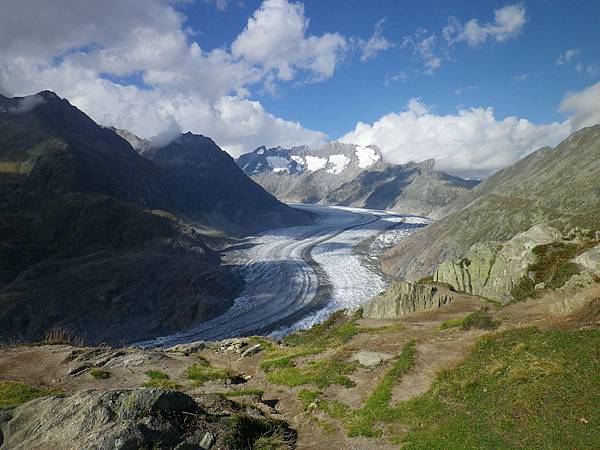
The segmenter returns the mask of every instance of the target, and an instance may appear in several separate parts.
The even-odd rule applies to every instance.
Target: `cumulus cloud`
[[[597,83],[579,92],[571,92],[567,93],[560,106],[560,111],[572,114],[572,121],[576,130],[583,127],[600,124],[600,82]]]
[[[474,47],[480,46],[489,40],[493,40],[497,42],[504,42],[518,35],[522,30],[526,22],[526,11],[524,5],[520,4],[516,4],[503,7],[494,11],[494,22],[481,25],[477,19],[472,19],[462,24],[455,18],[450,18],[448,25],[442,31],[444,38],[450,43],[461,42],[466,42],[469,46]]]
[[[347,45],[346,39],[338,33],[326,33],[320,36],[307,35],[309,20],[305,17],[303,3],[290,3],[286,0],[265,0],[260,7],[248,20],[246,27],[231,45],[233,55],[259,65],[268,72],[273,71],[279,80],[288,81],[294,78],[298,70],[303,70],[310,73],[311,80],[318,80],[331,77],[338,62],[343,58]]]
[[[480,108],[460,109],[457,114],[439,115],[426,105],[417,99],[412,99],[405,110],[399,113],[387,114],[371,124],[358,122],[354,130],[341,137],[340,141],[366,145],[374,144],[382,149],[385,160],[396,163],[405,163],[411,161],[421,161],[432,158],[436,159],[436,168],[460,175],[471,176],[486,176],[497,170],[515,162],[527,154],[545,145],[555,145],[572,131],[570,120],[543,125],[536,125],[527,120],[514,117],[508,117],[501,120],[495,117],[493,108]]]
[[[383,35],[383,26],[385,22],[385,19],[381,19],[376,23],[374,33],[368,40],[358,39],[357,44],[362,53],[360,59],[361,61],[365,62],[375,57],[382,51],[392,48],[394,44],[387,40]]]
[[[456,43],[465,42],[470,47],[479,47],[489,41],[502,43],[520,34],[526,22],[526,10],[522,4],[507,5],[494,11],[494,22],[481,25],[477,19],[471,19],[463,24],[456,17],[449,17],[448,22],[439,33],[420,28],[412,35],[405,37],[401,47],[409,49],[422,59],[424,67],[424,73],[431,75],[441,67],[442,63],[453,59]]]
[[[307,35],[308,21],[301,4],[278,0],[266,0],[250,19],[231,48],[204,49],[186,25],[186,17],[176,9],[177,0],[146,0],[142,8],[137,2],[114,0],[60,0],[45,2],[22,0],[16,8],[14,2],[0,2],[0,85],[7,95],[25,95],[46,89],[55,91],[104,125],[127,129],[147,139],[174,130],[173,120],[181,130],[210,135],[223,147],[236,153],[260,144],[275,145],[284,142],[290,145],[323,142],[325,135],[269,114],[260,104],[249,100],[252,85],[269,80],[272,84],[291,81],[301,73],[307,72],[312,81],[332,76],[346,44],[345,38],[339,34]],[[252,38],[261,39],[262,49],[250,48]]]

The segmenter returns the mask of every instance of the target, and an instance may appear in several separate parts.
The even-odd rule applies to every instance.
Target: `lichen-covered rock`
[[[600,243],[594,247],[581,254],[574,259],[574,262],[582,266],[586,269],[592,272],[596,273],[600,273]]]
[[[399,283],[392,283],[387,290],[370,301],[363,305],[363,317],[380,319],[395,318],[413,313],[416,311],[438,308],[453,301],[453,295],[446,288],[432,284],[425,284],[405,282]]]
[[[436,270],[433,275],[434,281],[450,284],[455,290],[477,295],[505,303],[512,300],[512,289],[527,272],[527,267],[535,261],[536,257],[531,250],[537,246],[561,240],[563,235],[553,227],[535,226],[525,232],[518,234],[508,241],[502,244],[495,242],[485,242],[474,244],[465,257],[457,261],[445,261]]]

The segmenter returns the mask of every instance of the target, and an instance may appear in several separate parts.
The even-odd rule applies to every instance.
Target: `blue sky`
[[[61,0],[49,1],[0,2],[0,91],[6,95],[30,95],[45,89],[54,90],[102,124],[127,129],[142,137],[162,142],[185,130],[210,136],[233,157],[262,145],[286,147],[303,144],[317,147],[332,139],[363,145],[378,145],[389,162],[400,163],[434,158],[439,169],[466,176],[486,176],[544,145],[555,145],[573,131],[600,121],[600,1],[554,1],[540,0],[497,2],[448,1],[284,0]]]
[[[441,114],[452,113],[460,106],[493,106],[498,117],[513,116],[525,117],[537,124],[565,119],[558,108],[566,91],[579,91],[600,78],[600,1],[530,1],[522,3],[526,8],[527,20],[522,32],[504,43],[495,43],[478,48],[457,44],[451,60],[446,62],[433,74],[412,74],[413,70],[421,69],[419,58],[408,49],[399,48],[402,40],[422,27],[432,31],[442,30],[451,15],[465,22],[475,17],[482,22],[492,22],[494,10],[510,4],[505,2],[439,1],[403,2],[392,0],[380,0],[368,3],[360,0],[330,1],[303,1],[310,22],[309,33],[319,35],[326,32],[338,32],[344,35],[369,38],[378,20],[385,19],[383,36],[397,45],[364,64],[360,62],[360,55],[356,52],[340,65],[331,79],[318,83],[280,86],[276,95],[255,93],[256,97],[275,115],[300,122],[307,127],[324,131],[334,138],[341,136],[354,126],[358,120],[370,122],[389,112],[402,110],[410,98],[418,97]],[[191,4],[184,8],[190,27],[202,33],[196,38],[210,48],[227,46],[245,25],[249,15],[260,6],[261,1],[231,2],[225,11],[220,11],[211,3]],[[580,53],[571,64],[556,65],[557,57],[568,49],[579,49]],[[386,82],[386,78],[403,71],[410,74],[406,82]],[[592,74],[577,71],[575,65],[578,61],[593,66]],[[454,92],[462,88],[460,96]],[[525,75],[527,79],[516,79]]]

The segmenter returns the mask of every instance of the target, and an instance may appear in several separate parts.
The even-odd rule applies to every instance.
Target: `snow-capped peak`
[[[371,147],[366,147],[357,145],[356,148],[355,153],[358,159],[358,167],[362,169],[366,169],[376,163],[381,157],[380,153]]]

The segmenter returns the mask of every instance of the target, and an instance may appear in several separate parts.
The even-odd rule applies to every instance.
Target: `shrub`
[[[98,379],[107,379],[111,377],[111,373],[110,372],[103,369],[95,368],[90,370],[90,374],[93,378]]]
[[[491,316],[484,310],[478,310],[466,316],[463,320],[461,326],[463,330],[467,331],[474,328],[476,329],[491,330],[495,329],[499,326],[498,322],[493,320]]]

